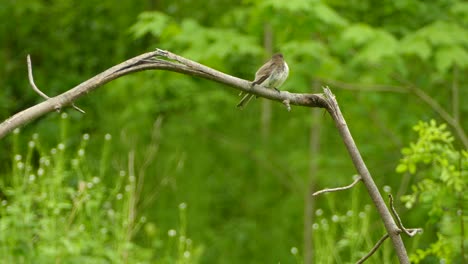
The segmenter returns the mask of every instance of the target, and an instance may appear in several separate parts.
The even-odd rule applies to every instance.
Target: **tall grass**
[[[42,144],[39,134],[34,134],[28,141],[26,149],[22,148],[23,137],[19,130],[14,131],[12,138],[12,170],[3,174],[7,176],[0,179],[0,190],[4,192],[4,197],[0,196],[0,263],[196,263],[201,253],[201,247],[195,248],[186,233],[187,223],[185,214],[186,204],[180,204],[180,227],[176,230],[169,230],[167,234],[155,231],[155,224],[147,219],[138,209],[137,202],[140,194],[136,184],[143,184],[136,177],[130,162],[127,170],[116,171],[110,167],[112,140],[110,135],[94,140],[93,144],[101,144],[100,160],[90,162],[86,153],[91,137],[87,134],[82,135],[80,142],[73,148],[69,143],[68,127],[69,123],[68,115],[63,113],[60,120],[59,141],[55,146],[48,148]],[[140,239],[151,243],[139,243]]]

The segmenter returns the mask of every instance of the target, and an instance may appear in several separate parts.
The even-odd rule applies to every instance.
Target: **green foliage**
[[[91,142],[89,134],[84,134],[75,151],[67,142],[68,115],[64,113],[62,117],[60,132],[61,143],[50,149],[43,145],[38,134],[34,134],[27,146],[26,155],[19,151],[14,153],[12,161],[12,174],[5,180],[0,182],[0,188],[4,193],[0,207],[0,261],[7,263],[129,263],[197,263],[203,248],[193,246],[187,235],[186,203],[179,205],[180,214],[179,235],[175,229],[169,230],[167,238],[157,230],[156,225],[138,211],[137,204],[140,185],[131,171],[115,171],[108,168],[109,154],[112,137],[106,134],[101,150],[101,158],[97,160],[98,168],[93,170],[88,159],[87,148]],[[18,130],[14,132],[14,148],[19,150],[20,134]],[[135,241],[136,236],[149,241],[149,246]]]
[[[457,133],[447,145],[440,140],[427,145],[440,145],[426,163],[416,152],[399,170],[405,170],[403,179],[383,176],[393,174],[400,157],[399,151],[411,136],[411,127],[420,120],[443,121],[441,116],[405,87],[416,87],[432,98],[449,114],[460,116],[460,129],[466,132],[468,67],[467,52],[468,4],[459,0],[410,1],[338,0],[257,0],[151,1],[133,0],[111,1],[54,1],[38,0],[24,1],[4,0],[0,6],[0,83],[0,115],[2,119],[43,100],[28,86],[25,62],[26,54],[31,53],[36,84],[50,97],[62,92],[113,65],[133,56],[158,48],[167,49],[237,77],[252,80],[256,71],[272,52],[283,52],[290,67],[290,75],[282,89],[294,92],[310,92],[328,84],[336,95],[354,138],[378,186],[387,185],[404,193],[406,175],[412,176],[415,191],[419,193],[410,212],[400,212],[406,225],[427,227],[424,235],[405,240],[409,252],[440,252],[445,256],[459,240],[455,223],[460,219],[444,210],[455,207],[454,190],[467,187],[455,170],[460,167],[456,160],[465,160],[463,152],[454,149],[462,144]],[[17,152],[25,162],[29,137],[38,133],[43,151],[34,150],[31,160],[37,162],[39,154],[52,157],[49,151],[62,141],[65,147],[61,162],[54,163],[55,170],[64,172],[61,183],[54,192],[63,194],[64,199],[54,198],[69,207],[58,208],[65,218],[74,204],[71,195],[79,190],[79,178],[89,183],[97,176],[101,181],[85,191],[99,207],[103,201],[112,200],[113,211],[121,213],[120,227],[112,227],[123,233],[124,200],[115,201],[108,195],[121,181],[122,187],[129,180],[128,153],[134,153],[136,180],[144,174],[145,182],[141,188],[137,218],[146,217],[146,221],[130,242],[146,261],[169,263],[180,259],[186,249],[202,263],[298,263],[308,249],[303,247],[303,229],[304,199],[309,181],[313,182],[317,189],[348,184],[353,167],[329,117],[312,121],[309,109],[294,107],[292,112],[286,112],[281,104],[273,103],[267,108],[259,98],[243,111],[236,111],[237,93],[217,83],[173,73],[149,71],[126,76],[112,82],[75,102],[88,113],[84,116],[70,109],[67,133],[57,129],[57,114],[53,113],[23,128],[20,137],[0,141],[0,197],[4,198],[5,188],[16,190],[11,180],[23,179],[14,159]],[[365,254],[384,233],[373,214],[355,202],[365,203],[366,191],[351,194],[351,205],[343,202],[346,192],[314,200],[324,213],[316,223],[322,228],[321,221],[326,218],[330,232],[320,229],[314,234],[316,260],[346,263]],[[173,209],[186,200],[186,231],[200,248],[183,244],[182,219]],[[310,125],[320,122],[320,153],[310,153]],[[99,248],[117,244],[123,253],[126,237],[110,235],[115,241],[109,242],[100,237],[88,242]],[[393,263],[391,243],[386,243],[374,261]],[[83,134],[94,135],[86,144],[83,157],[78,154]],[[312,180],[308,177],[311,162],[317,162],[319,168]],[[48,208],[47,215],[36,221],[60,221]],[[86,232],[97,231],[88,227],[90,214],[75,219],[84,222]],[[82,249],[70,237],[64,236],[74,248]],[[0,253],[19,258],[19,254],[5,250]],[[167,230],[176,230],[176,236],[168,237]],[[348,222],[333,222],[333,215]],[[105,139],[106,133],[114,135],[110,142]],[[156,133],[154,128],[160,121],[163,125]],[[94,207],[90,207],[90,213],[101,213]],[[365,211],[366,218],[355,217]],[[439,130],[430,126],[422,130]],[[155,255],[145,258],[149,250]],[[376,92],[383,87],[389,92]],[[118,176],[122,169],[127,176]],[[18,231],[13,237],[25,234]]]
[[[433,243],[425,250],[418,249],[412,256],[412,261],[418,263],[429,255],[433,255],[452,264],[460,252],[458,243],[464,243],[465,233],[452,223],[458,218],[461,222],[465,221],[466,216],[458,214],[462,211],[462,205],[468,198],[466,191],[467,187],[468,165],[468,152],[464,150],[458,151],[452,146],[453,136],[448,132],[445,124],[438,125],[433,119],[430,122],[420,122],[412,128],[418,133],[418,139],[402,150],[403,157],[395,170],[399,173],[404,173],[408,172],[413,175],[420,175],[424,177],[418,180],[412,187],[412,193],[401,197],[407,208],[412,208],[419,204],[425,208],[429,217],[429,223],[437,223],[437,242]],[[456,239],[448,239],[456,237]]]

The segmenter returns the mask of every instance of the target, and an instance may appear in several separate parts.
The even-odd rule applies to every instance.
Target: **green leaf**
[[[157,11],[153,11],[151,12],[145,12],[141,13],[138,17],[138,21],[130,28],[130,32],[133,34],[135,38],[140,38],[145,35],[149,33],[157,37],[161,35],[168,25],[171,20],[171,18],[165,14]]]
[[[450,47],[446,47],[438,49],[435,55],[436,64],[436,68],[437,68],[439,72],[444,73],[455,65],[459,66],[460,68],[464,68],[468,66],[468,52],[461,47],[457,46],[452,46]]]
[[[401,40],[399,49],[400,53],[410,55],[415,55],[419,57],[423,60],[427,60],[431,54],[432,49],[427,40],[423,38],[412,35],[406,37]]]
[[[459,26],[458,24],[447,22],[441,21],[437,21],[423,28],[417,32],[417,35],[425,38],[430,41],[434,45],[468,45],[468,30]]]
[[[407,165],[402,163],[400,163],[396,168],[396,172],[398,173],[402,173],[406,171],[407,171]]]
[[[376,33],[374,29],[370,26],[366,24],[356,24],[349,27],[342,33],[342,37],[343,41],[351,42],[351,43],[356,45],[360,45],[364,44],[374,38]]]
[[[328,5],[321,3],[314,5],[314,7],[312,10],[316,15],[319,19],[327,24],[339,26],[345,26],[349,23],[348,22],[345,18],[338,14],[335,10],[331,8]],[[290,1],[286,1],[284,2],[288,2]]]

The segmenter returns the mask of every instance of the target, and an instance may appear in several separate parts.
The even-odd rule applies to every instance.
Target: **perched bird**
[[[257,71],[255,75],[255,79],[252,83],[252,87],[259,85],[274,89],[278,91],[278,89],[283,83],[287,79],[289,72],[289,68],[283,57],[282,53],[278,53],[273,55],[271,59],[267,62]],[[255,95],[247,93],[244,96],[238,104],[237,107],[244,107],[251,99]],[[241,92],[240,96],[245,93]]]

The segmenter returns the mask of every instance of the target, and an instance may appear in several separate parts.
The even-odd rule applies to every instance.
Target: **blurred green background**
[[[356,263],[386,231],[361,184],[350,190],[312,198],[311,193],[323,188],[347,185],[352,181],[355,170],[330,117],[324,110],[295,107],[288,113],[282,104],[256,99],[243,111],[235,108],[239,99],[237,91],[213,82],[171,72],[147,71],[126,76],[107,84],[75,103],[87,113],[81,114],[71,108],[47,115],[0,140],[0,260],[4,263]],[[390,192],[396,198],[397,208],[406,226],[425,228],[422,234],[404,240],[413,263],[463,263],[466,258],[467,229],[466,196],[468,161],[466,131],[468,127],[468,2],[460,0],[410,1],[274,0],[218,0],[90,1],[0,0],[0,116],[2,120],[43,100],[30,88],[27,77],[26,55],[31,54],[36,84],[49,96],[57,95],[120,62],[156,48],[166,49],[231,75],[252,81],[255,71],[275,52],[281,51],[290,67],[290,76],[281,89],[296,92],[317,93],[327,84],[336,95],[344,116],[365,161],[384,197]],[[368,263],[396,263],[396,256],[388,240]]]

